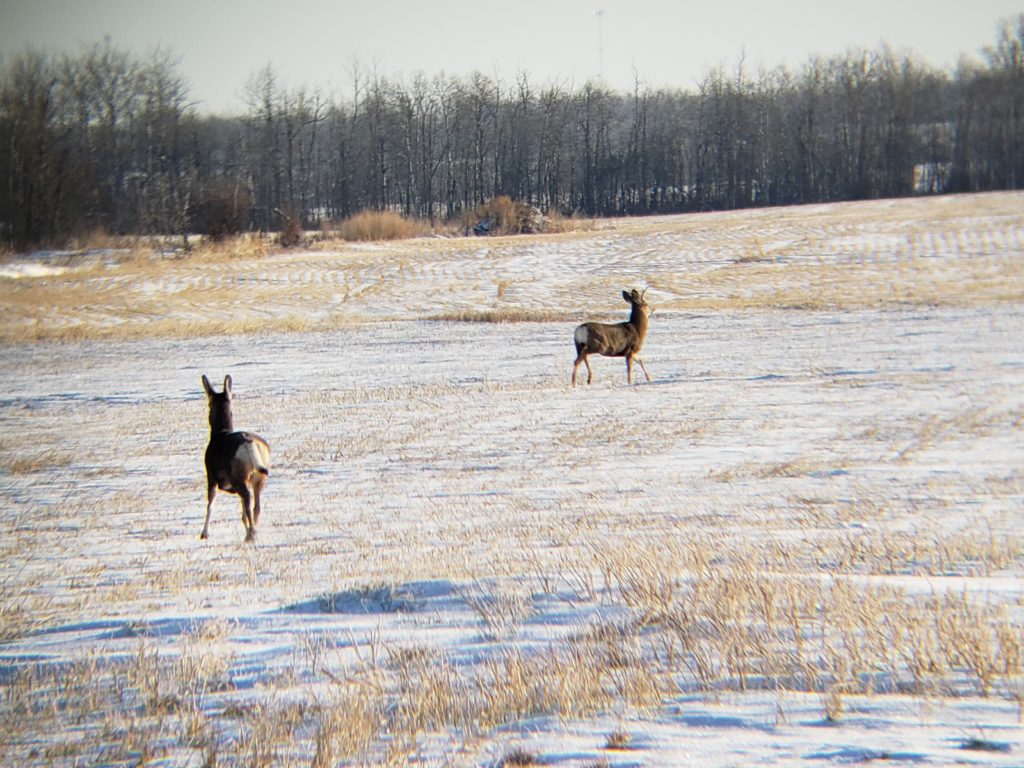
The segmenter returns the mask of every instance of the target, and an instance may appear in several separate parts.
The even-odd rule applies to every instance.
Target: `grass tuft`
[[[499,768],[510,768],[517,767],[522,768],[532,766],[541,765],[536,754],[520,748],[516,748],[511,751],[502,757],[498,764]]]
[[[604,748],[608,750],[621,751],[630,749],[632,739],[630,734],[623,730],[617,730],[610,733],[606,739]]]

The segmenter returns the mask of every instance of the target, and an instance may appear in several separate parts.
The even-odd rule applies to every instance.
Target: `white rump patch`
[[[261,443],[254,441],[241,445],[235,455],[236,461],[247,463],[256,468],[270,469],[269,453]]]
[[[579,325],[575,331],[574,335],[575,343],[578,345],[583,346],[587,344],[588,334],[587,327],[584,325]]]

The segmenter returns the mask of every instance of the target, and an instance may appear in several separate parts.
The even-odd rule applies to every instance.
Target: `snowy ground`
[[[1024,281],[1024,196],[976,197],[960,219],[958,198],[662,219],[570,236],[404,245],[397,270],[385,245],[333,256],[360,268],[330,272],[321,253],[272,258],[257,267],[262,312],[301,312],[303,290],[329,330],[267,331],[186,339],[136,332],[106,340],[12,342],[0,348],[0,764],[257,765],[362,764],[632,766],[691,765],[1022,765],[1024,682]],[[202,454],[207,436],[203,375],[234,378],[236,425],[266,436],[275,456],[257,546],[244,546],[236,497],[217,498],[208,542],[198,540],[205,506]],[[627,387],[621,360],[595,359],[595,385],[569,388],[575,315],[623,316],[620,289],[647,286],[655,311],[644,356],[654,381]],[[204,267],[186,262],[151,286],[105,275],[130,295],[188,294],[221,279],[231,264]],[[428,318],[507,309],[567,315],[557,322],[469,323]],[[5,299],[55,275],[11,265],[0,281]],[[85,305],[54,310],[53,325],[98,322]]]

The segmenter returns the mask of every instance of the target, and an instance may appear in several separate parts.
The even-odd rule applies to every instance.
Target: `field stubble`
[[[22,764],[330,765],[360,763],[496,764],[525,723],[554,743],[576,732],[595,734],[579,758],[595,765],[643,744],[653,764],[670,764],[706,733],[688,726],[693,706],[732,707],[777,743],[828,743],[805,719],[846,724],[845,738],[871,740],[872,723],[886,722],[892,748],[962,733],[985,711],[983,736],[1013,749],[984,752],[989,765],[1011,764],[1024,689],[1022,486],[1024,406],[1022,198],[1011,194],[617,222],[589,233],[543,238],[427,241],[245,259],[130,262],[2,283],[4,356],[0,413],[0,740],[6,761]],[[235,423],[269,437],[275,458],[258,547],[244,547],[236,498],[217,499],[208,543],[200,542],[206,424],[199,374],[235,378]],[[621,361],[597,360],[595,386],[569,389],[572,317],[624,313],[614,297],[630,285],[648,285],[656,307],[645,354],[654,382],[627,389]],[[896,729],[907,701],[940,702],[942,714]],[[531,323],[460,323],[455,319],[521,320]],[[929,754],[938,761],[957,756],[946,745]]]

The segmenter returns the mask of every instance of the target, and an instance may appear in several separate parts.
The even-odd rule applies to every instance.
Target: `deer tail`
[[[249,462],[252,469],[266,476],[269,476],[270,458],[270,452],[269,445],[256,435],[250,435],[248,440],[241,449],[239,453],[240,458],[244,455]]]

